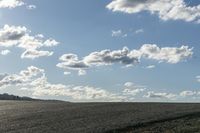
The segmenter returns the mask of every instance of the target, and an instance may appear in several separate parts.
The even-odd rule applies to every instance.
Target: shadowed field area
[[[150,103],[72,103],[56,101],[0,101],[0,133],[45,133],[43,132],[52,133],[85,133],[120,132],[134,133],[145,132],[145,133],[164,132],[168,133],[175,132],[187,133],[192,132],[200,132],[200,104],[182,104]]]

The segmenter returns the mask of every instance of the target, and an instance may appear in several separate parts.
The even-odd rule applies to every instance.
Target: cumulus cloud
[[[146,86],[137,85],[131,82],[126,82],[123,87],[124,87],[122,91],[118,93],[111,92],[107,90],[100,88],[95,87],[87,86],[66,85],[58,83],[49,83],[44,70],[44,69],[39,68],[34,66],[30,66],[25,69],[26,70],[22,70],[18,73],[14,74],[0,74],[0,89],[5,89],[8,87],[12,87],[19,88],[19,91],[25,91],[29,92],[33,96],[39,98],[43,98],[41,97],[46,96],[53,97],[58,96],[67,97],[65,98],[74,101],[126,101],[130,101],[136,97],[133,97],[139,94],[140,94],[146,90]],[[162,92],[164,93],[149,91],[144,97],[148,98],[163,99],[168,99],[172,100],[176,99],[178,95],[172,93],[168,93]],[[183,97],[190,96],[196,97],[200,95],[200,92],[196,91],[184,91],[179,94],[179,96]]]
[[[1,80],[7,76],[9,75],[7,74],[3,73],[5,74],[0,74],[0,80]]]
[[[26,6],[27,9],[32,10],[36,8],[36,5],[27,5],[27,3],[25,3],[25,0],[0,0],[0,8],[7,8],[11,9],[22,6]]]
[[[100,51],[93,52],[86,56],[81,59],[79,59],[77,55],[73,54],[65,54],[59,58],[61,62],[56,65],[61,68],[65,69],[65,71],[72,70],[76,70],[81,71],[79,70],[84,70],[84,71],[92,67],[102,66],[111,65],[118,63],[125,66],[132,66],[137,64],[140,62],[141,58],[155,60],[159,62],[164,62],[172,64],[175,64],[179,62],[184,61],[193,55],[193,49],[188,47],[189,46],[173,47],[165,47],[161,48],[159,47],[155,44],[143,44],[140,49],[136,49],[130,50],[126,47],[122,48],[124,49],[111,51],[112,50],[107,49]]]
[[[148,94],[143,97],[150,98],[163,99],[172,99],[176,98],[177,95],[176,94],[168,93],[158,93],[151,91],[147,93]]]
[[[146,90],[146,87],[144,86],[137,85],[131,82],[126,82],[124,85],[123,94],[126,95],[135,96],[140,93]]]
[[[0,51],[1,55],[8,55],[10,52],[10,50],[2,50],[1,53]]]
[[[127,82],[123,84],[125,85],[123,86],[127,87],[131,87],[135,84],[131,82]]]
[[[25,3],[24,4],[23,0],[0,0],[0,8],[13,8],[24,5]]]
[[[193,54],[192,49],[194,48],[190,48],[187,46],[182,46],[178,48],[179,47],[169,47],[159,48],[157,45],[153,44],[154,45],[150,44],[146,44],[142,46],[140,50],[141,56],[142,56],[148,59],[156,60],[160,62],[164,62],[163,61],[168,63],[175,64],[188,58],[189,56],[190,58]]]
[[[7,47],[13,46],[19,43],[19,41],[28,31],[26,27],[22,26],[23,27],[19,26],[15,26],[3,25],[5,26],[1,29],[0,30],[0,46]]]
[[[85,69],[86,69],[90,66],[83,61],[84,60],[79,60],[77,55],[73,54],[65,54],[63,55],[58,59],[63,62],[57,64],[57,67],[65,69],[65,71],[72,70],[77,70],[80,76],[81,75],[87,74],[86,73]]]
[[[46,47],[51,47],[56,46],[60,43],[55,40],[51,38],[45,40],[43,35],[41,34],[40,34],[33,36],[29,34],[32,32],[25,27],[23,26],[15,26],[3,25],[5,26],[1,29],[0,30],[0,46],[3,47],[13,47],[13,46],[24,49],[26,51],[20,56],[23,58],[29,58],[33,59],[44,56],[50,56],[54,53],[50,51],[43,51],[39,49]]]
[[[186,2],[183,0],[114,0],[105,7],[114,12],[118,11],[131,14],[135,14],[144,11],[150,12],[149,13],[157,15],[159,18],[165,21],[168,20],[182,20],[188,22],[196,22],[200,21],[200,5],[192,6],[188,6]]]
[[[104,65],[112,65],[114,63],[120,63],[126,65],[128,65],[138,63],[138,57],[134,55],[129,55],[131,54],[130,50],[126,47],[125,47],[121,50],[116,50],[112,51],[108,49],[97,52],[93,52],[88,55],[89,56],[84,57],[84,62],[88,63],[89,64],[97,66]]]
[[[0,89],[4,88],[11,86],[17,86],[22,91],[29,91],[34,97],[51,96],[66,96],[66,98],[70,98],[74,101],[120,101],[125,97],[114,93],[112,93],[103,89],[94,87],[86,86],[65,85],[63,84],[53,84],[48,82],[46,75],[44,70],[36,67],[34,66],[29,66],[31,67],[27,67],[27,69],[21,71],[17,74],[0,74]]]
[[[32,83],[35,87],[33,91],[33,96],[37,96],[35,97],[42,96],[46,96],[44,95],[53,96],[64,96],[69,97],[76,101],[83,101],[81,100],[88,101],[92,101],[90,100],[97,101],[119,101],[124,97],[114,94],[113,94],[105,90],[98,88],[91,87],[87,86],[78,86],[68,85],[68,86],[60,84],[51,84],[47,82],[47,78],[45,77],[41,77]]]
[[[26,70],[22,70],[19,74],[6,74],[2,76],[1,75],[0,84],[0,88],[6,88],[6,87],[15,85],[18,86],[23,86],[29,83],[32,79],[33,78],[38,76],[42,74],[45,71],[42,69],[40,69],[36,67],[32,66],[28,67]]]

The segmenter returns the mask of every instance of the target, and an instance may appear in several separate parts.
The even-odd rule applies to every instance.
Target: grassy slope
[[[196,114],[200,112],[200,104],[171,104],[149,103],[73,103],[50,101],[0,101],[0,133],[13,133],[17,132],[24,133],[42,133],[46,132],[51,133],[57,132],[55,133],[68,133],[100,132],[104,132],[108,131],[112,132],[121,130],[114,130],[117,129],[125,129],[128,131],[125,127],[133,127],[138,125],[138,123],[149,123],[153,121],[165,120],[173,118],[180,117],[190,114]],[[154,123],[149,128],[148,125],[142,128],[136,128],[135,130],[149,129],[159,123]],[[163,123],[168,121],[162,121]]]

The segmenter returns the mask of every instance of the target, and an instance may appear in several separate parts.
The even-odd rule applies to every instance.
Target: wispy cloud
[[[112,30],[112,35],[111,33],[112,37],[127,37],[127,34],[122,32],[122,30]]]
[[[37,8],[36,5],[27,5],[26,8],[30,10],[36,9]]]
[[[144,97],[149,98],[163,99],[168,99],[172,100],[176,98],[177,95],[172,93],[168,93],[162,92],[164,93],[151,91],[146,94],[148,95],[144,95]]]
[[[144,29],[137,29],[137,31],[136,29],[134,33],[136,34],[139,34],[144,32]]]
[[[149,65],[144,68],[148,69],[153,69],[157,66],[153,65]]]

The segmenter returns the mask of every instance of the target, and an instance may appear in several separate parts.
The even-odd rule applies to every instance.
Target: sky
[[[200,1],[196,0],[103,0],[59,0],[59,2],[55,0],[0,0],[0,93],[6,93],[42,99],[54,99],[77,102],[111,102],[115,101],[132,102],[200,102],[200,48],[199,44],[200,40]]]

